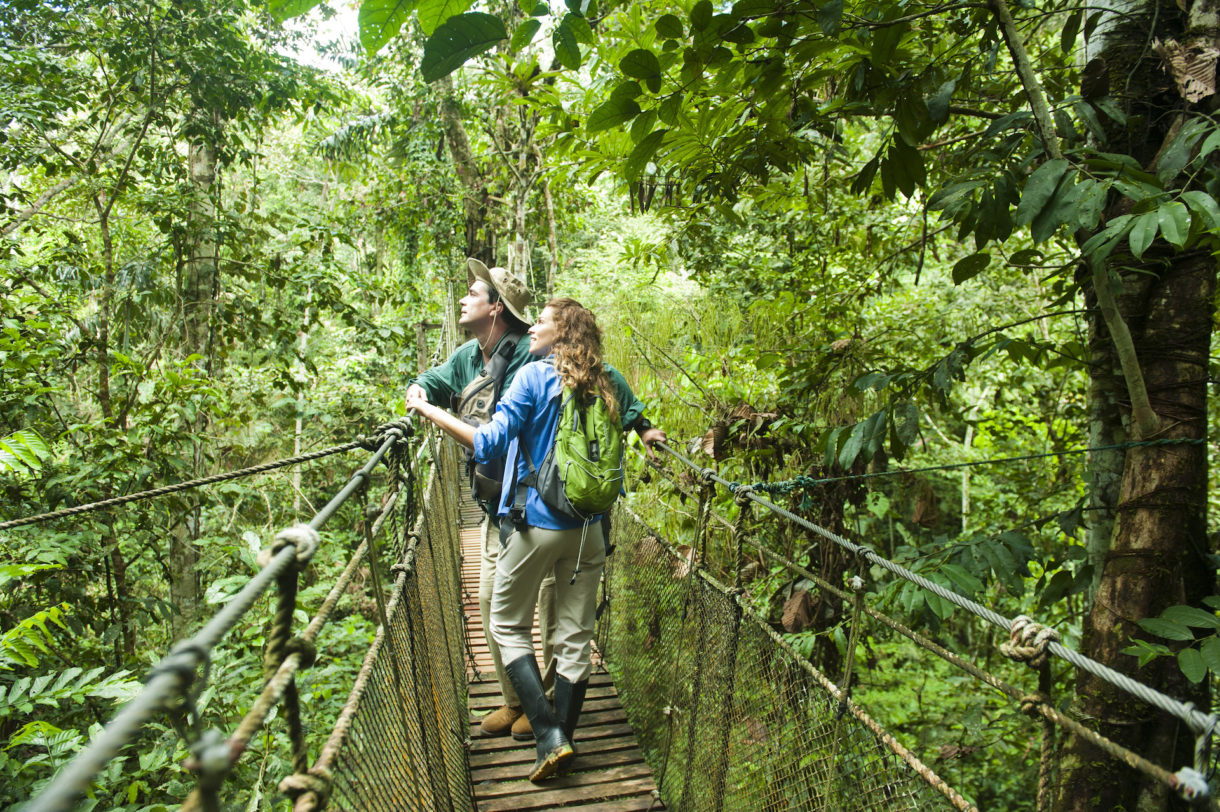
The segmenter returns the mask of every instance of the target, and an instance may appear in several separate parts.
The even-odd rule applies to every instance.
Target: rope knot
[[[275,537],[271,549],[273,557],[288,544],[294,545],[296,549],[296,561],[299,568],[306,566],[318,548],[320,541],[320,537],[316,530],[306,524],[298,524],[280,531]]]
[[[282,779],[278,786],[279,791],[292,799],[294,812],[309,812],[325,809],[328,803],[332,787],[331,773],[323,768],[315,768],[307,773],[294,773]]]
[[[191,757],[183,766],[199,775],[200,785],[213,787],[218,786],[233,764],[232,749],[223,734],[218,730],[211,728],[203,732],[197,741],[190,746]]]
[[[1052,628],[1039,624],[1027,616],[1019,615],[1012,622],[1009,641],[1000,645],[1000,650],[1004,655],[1018,662],[1024,662],[1035,668],[1041,668],[1047,661],[1049,643],[1060,639],[1058,633]]]
[[[1191,767],[1184,767],[1173,775],[1177,782],[1176,790],[1181,797],[1188,801],[1195,801],[1209,797],[1210,789],[1205,776],[1200,772]]]
[[[710,487],[714,485],[716,473],[712,468],[704,468],[700,470],[699,477],[702,484],[706,487]]]
[[[750,495],[754,490],[754,486],[743,484],[738,484],[734,489],[734,501],[740,506],[745,507],[750,501]]]
[[[394,436],[396,439],[396,444],[409,438],[414,434],[414,425],[409,417],[404,417],[381,424],[375,430],[375,435],[378,439],[378,446],[383,442],[387,436]]]
[[[396,576],[399,574],[409,572],[410,568],[407,564],[400,562],[393,564],[390,568],[390,572]]]
[[[354,441],[358,447],[368,451],[376,451],[380,446],[379,438],[375,436],[370,436],[362,434],[356,434]]]
[[[299,667],[303,669],[312,667],[315,663],[317,658],[317,650],[315,645],[311,642],[300,637],[294,637],[287,641],[284,651],[285,656],[295,653],[300,654],[300,663]]]
[[[1029,716],[1034,717],[1039,716],[1039,707],[1049,704],[1048,697],[1040,693],[1031,693],[1022,697],[1020,701],[1020,708],[1021,712]]]
[[[865,587],[865,581],[860,575],[853,575],[849,581],[849,586],[853,591],[858,593],[863,591]]]

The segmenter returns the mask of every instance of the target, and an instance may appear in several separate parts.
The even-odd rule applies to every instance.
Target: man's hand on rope
[[[427,392],[420,385],[412,383],[407,389],[405,395],[407,401],[414,401],[421,400],[426,403],[429,402]]]

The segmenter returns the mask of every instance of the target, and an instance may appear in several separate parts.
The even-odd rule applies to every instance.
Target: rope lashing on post
[[[1039,624],[1028,616],[1020,615],[1012,620],[1009,640],[1000,645],[1001,652],[1012,660],[1025,663],[1038,671],[1039,686],[1038,693],[1023,699],[1021,703],[1022,711],[1032,717],[1039,716],[1038,708],[1043,705],[1050,705],[1052,683],[1048,647],[1049,643],[1061,639],[1053,628]],[[1037,797],[1037,810],[1041,812],[1050,809],[1052,802],[1056,728],[1051,718],[1043,716],[1040,721],[1041,740]]]
[[[852,554],[862,556],[870,563],[880,567],[1007,631],[1012,628],[1012,621],[985,607],[921,576],[877,554],[864,545],[857,544],[759,496],[752,492],[748,497],[773,512],[838,545]],[[1212,728],[1217,722],[1215,714],[1205,714],[1184,703],[1114,670],[1052,640],[1046,644],[1050,652],[1071,664],[1184,721],[1196,732]],[[663,442],[657,446],[695,471],[705,470]],[[730,490],[735,483],[714,475],[713,480]],[[759,490],[758,485],[752,485],[753,490]]]
[[[756,482],[750,486],[759,491],[774,494],[787,494],[797,490],[815,488],[819,486],[838,482],[863,480],[904,475],[956,470],[973,467],[1021,462],[1104,451],[1121,450],[1140,447],[1182,445],[1205,445],[1206,441],[1200,438],[1171,438],[1158,440],[1134,441],[1102,446],[1073,449],[1010,457],[979,460],[908,469],[895,469],[859,474],[817,478],[803,475],[777,482]],[[741,486],[738,482],[726,485],[732,490]]]
[[[41,523],[109,508],[138,501],[150,499],[173,493],[257,474],[362,448],[364,443],[357,441],[255,466],[135,493],[37,515],[0,522],[0,531]]]
[[[1013,619],[1010,631],[1010,639],[1000,645],[1001,653],[1017,662],[1024,662],[1036,669],[1040,668],[1048,662],[1049,651],[1048,647],[1051,642],[1060,640],[1059,633],[1052,628],[1036,623],[1031,617],[1020,615]]]

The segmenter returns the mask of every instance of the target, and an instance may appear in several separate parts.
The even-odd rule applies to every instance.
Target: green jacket
[[[429,402],[451,410],[456,407],[456,401],[462,390],[483,370],[484,362],[477,340],[473,339],[461,346],[441,365],[425,371],[407,384],[416,383],[427,393]],[[644,404],[637,400],[622,374],[610,364],[606,364],[606,369],[614,386],[625,431],[633,429],[643,416]],[[535,359],[529,352],[529,334],[520,339],[509,363],[502,389],[502,393],[507,391],[517,371],[524,365]]]

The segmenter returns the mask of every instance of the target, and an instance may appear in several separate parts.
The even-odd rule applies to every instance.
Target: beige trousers
[[[556,670],[572,683],[587,679],[590,673],[591,643],[596,615],[597,590],[605,560],[605,551],[601,521],[588,526],[582,547],[582,529],[554,530],[532,527],[513,533],[499,554],[491,603],[491,632],[505,661],[511,662],[524,655],[533,656],[532,640],[534,608],[542,580],[550,575],[554,583],[554,659]],[[580,553],[580,571],[574,583],[570,583],[577,561],[578,549]]]
[[[482,536],[479,593],[479,602],[482,628],[493,662],[497,680],[500,685],[505,704],[515,707],[520,706],[520,701],[504,669],[504,659],[491,631],[491,605],[495,576],[500,549],[498,529],[485,516],[481,529]],[[555,599],[555,579],[553,573],[543,580],[537,593],[537,609],[541,638],[544,686],[549,691],[553,685],[555,669],[553,642],[556,626]]]

